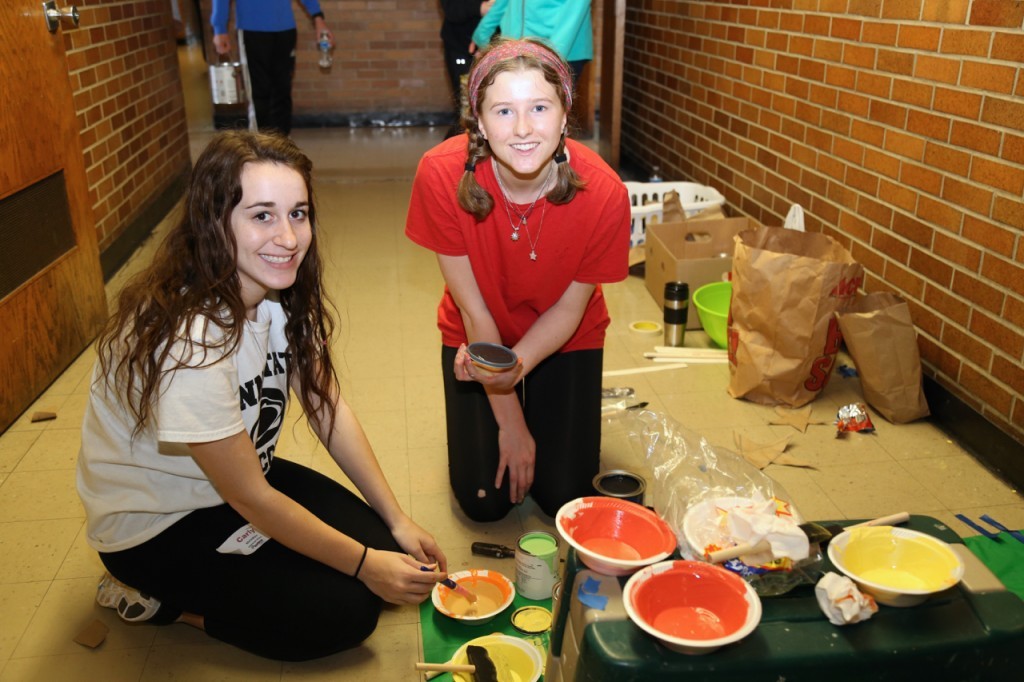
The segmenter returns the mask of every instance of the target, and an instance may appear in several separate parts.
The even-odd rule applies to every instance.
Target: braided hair
[[[483,220],[494,209],[494,198],[476,181],[475,170],[478,164],[493,155],[489,145],[481,131],[479,123],[480,108],[487,91],[500,73],[533,70],[541,71],[545,81],[552,85],[564,110],[569,114],[572,101],[572,85],[568,66],[558,53],[540,40],[527,38],[519,40],[499,39],[477,54],[469,79],[469,105],[463,113],[462,124],[468,132],[467,159],[465,170],[458,187],[457,197],[460,206],[479,220]],[[545,197],[553,204],[567,204],[574,198],[577,191],[587,184],[576,173],[567,161],[566,148],[567,133],[563,130],[553,158],[557,165],[554,186]]]

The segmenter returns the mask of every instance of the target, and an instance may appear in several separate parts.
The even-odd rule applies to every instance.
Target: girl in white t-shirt
[[[217,134],[195,164],[182,217],[150,265],[122,291],[116,312],[101,335],[78,463],[78,489],[87,513],[87,539],[110,572],[100,582],[97,600],[130,621],[185,622],[250,652],[281,660],[306,660],[356,646],[374,630],[383,602],[415,604],[423,601],[446,572],[446,558],[433,538],[400,509],[359,423],[339,392],[329,344],[334,325],[324,293],[309,159],[286,137],[237,131]],[[274,455],[291,389],[318,437],[367,502],[322,474]],[[440,572],[420,570],[435,563]]]

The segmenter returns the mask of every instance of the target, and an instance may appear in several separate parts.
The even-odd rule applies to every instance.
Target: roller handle
[[[909,519],[909,512],[900,512],[894,514],[866,521],[846,527],[847,529],[852,528],[872,526],[893,525],[907,522]]]
[[[469,664],[457,664],[449,662],[443,663],[433,663],[417,662],[415,665],[415,670],[423,672],[434,672],[438,673],[445,672],[456,672],[475,673],[476,666]],[[427,676],[428,678],[434,676]]]
[[[706,554],[708,561],[712,563],[721,563],[748,554],[753,554],[770,551],[771,547],[767,540],[762,540],[753,545],[745,543],[722,549]]]
[[[745,543],[706,554],[709,563],[721,563],[748,554],[755,554],[771,550],[770,543],[766,540],[762,540],[753,545]],[[903,523],[909,520],[909,513],[901,512],[870,520],[846,527],[849,528],[888,525]]]

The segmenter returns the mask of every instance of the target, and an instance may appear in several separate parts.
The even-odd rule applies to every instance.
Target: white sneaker
[[[97,587],[96,602],[103,607],[115,609],[123,620],[130,622],[140,622],[148,620],[156,614],[160,607],[160,601],[122,583],[106,572]]]

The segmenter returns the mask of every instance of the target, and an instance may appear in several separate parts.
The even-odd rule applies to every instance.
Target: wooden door
[[[0,4],[0,37],[5,55],[0,60],[0,432],[7,428],[94,338],[107,313],[96,235],[87,189],[83,156],[65,58],[62,32],[79,30],[64,24],[54,33],[48,32],[41,0],[3,0]]]
[[[621,116],[622,102],[626,0],[604,0],[602,20],[601,51],[602,66],[599,109],[601,113],[599,132],[599,153],[610,166],[617,171],[620,163]]]

